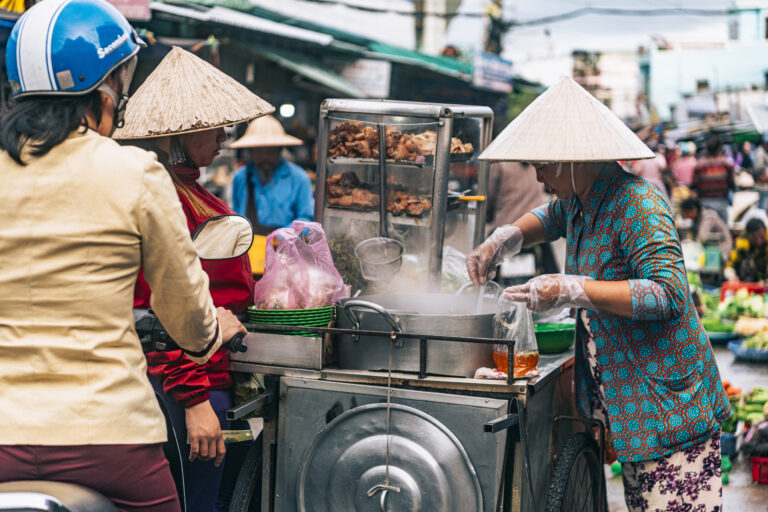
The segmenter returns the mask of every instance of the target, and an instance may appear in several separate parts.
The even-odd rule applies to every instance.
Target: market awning
[[[754,104],[746,103],[745,108],[749,118],[756,131],[762,134],[768,132],[768,106],[760,104]]]
[[[326,46],[333,42],[333,38],[325,34],[265,19],[242,12],[223,7],[215,7],[205,10],[157,2],[153,2],[149,4],[152,11],[178,17],[239,28],[250,31]]]
[[[319,63],[317,59],[312,59],[301,54],[281,49],[267,48],[255,45],[246,45],[249,49],[269,60],[306,78],[322,85],[347,97],[356,98],[362,98],[366,97],[363,93],[343,77]]]

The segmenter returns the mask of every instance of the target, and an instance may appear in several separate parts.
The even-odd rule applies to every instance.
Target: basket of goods
[[[741,335],[746,337],[744,340],[732,341],[728,344],[728,348],[735,356],[737,360],[752,362],[768,362],[768,319],[762,318],[752,318],[742,317],[735,324],[734,330]]]
[[[740,407],[751,407],[756,411],[747,413],[737,406],[737,416],[740,420],[744,420],[749,426],[741,447],[741,452],[750,457],[752,466],[753,480],[759,483],[768,484],[768,422],[765,415],[768,411],[768,389],[757,385],[750,394],[746,395]],[[761,412],[756,410],[762,406]],[[746,414],[746,418],[741,417]]]

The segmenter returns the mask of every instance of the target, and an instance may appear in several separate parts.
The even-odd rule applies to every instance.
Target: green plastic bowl
[[[559,353],[568,350],[574,342],[575,336],[575,324],[568,324],[547,323],[534,326],[538,348],[540,353],[547,354]]]

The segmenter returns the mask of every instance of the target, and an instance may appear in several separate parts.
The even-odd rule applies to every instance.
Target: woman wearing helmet
[[[234,213],[229,207],[199,184],[200,168],[212,164],[226,137],[223,127],[259,117],[273,111],[273,107],[223,72],[196,56],[175,46],[135,93],[126,112],[125,125],[115,132],[115,138],[157,152],[173,181],[191,234],[210,217]],[[182,456],[184,488],[183,496],[187,512],[214,510],[224,469],[225,446],[221,430],[230,428],[225,413],[232,405],[232,379],[228,371],[229,352],[221,348],[207,363],[200,365],[176,352],[153,352],[147,355],[154,385],[162,391]],[[203,268],[210,279],[210,291],[215,305],[240,314],[253,302],[253,276],[247,254],[236,258],[202,261]],[[154,296],[154,288],[139,275],[133,307],[148,308]],[[210,101],[213,93],[217,101]],[[168,90],[177,91],[169,96]]]
[[[184,217],[169,176],[152,154],[135,148],[123,148],[107,137],[119,126],[140,41],[124,17],[104,0],[45,0],[28,10],[17,22],[7,44],[6,65],[14,97],[0,114],[0,180],[3,184],[3,200],[0,204],[0,365],[4,388],[0,396],[0,482],[15,480],[54,480],[79,484],[99,491],[124,511],[179,511],[179,503],[162,446],[166,439],[165,422],[146,374],[146,363],[131,317],[134,284],[140,265],[154,292],[152,305],[171,336],[181,344],[191,358],[204,364],[223,341],[244,330],[232,313],[215,309],[208,290],[208,282],[186,229]]]

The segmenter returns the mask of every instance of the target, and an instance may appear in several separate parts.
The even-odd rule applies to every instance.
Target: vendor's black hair
[[[762,229],[765,230],[765,225],[760,219],[756,218],[752,218],[746,223],[745,230],[747,234],[751,234],[756,232]]]
[[[696,209],[701,212],[701,204],[698,198],[689,198],[682,201],[681,206],[681,210],[691,210]]]
[[[86,109],[90,110],[97,118],[101,119],[101,103],[98,91],[79,96],[36,96],[9,100],[0,113],[0,150],[6,151],[12,159],[21,165],[26,165],[21,156],[25,145],[30,144],[31,149],[29,154],[33,157],[42,157],[66,139],[75,129],[87,130]]]
[[[719,136],[715,135],[711,135],[706,142],[706,150],[707,156],[714,157],[719,155],[722,148],[722,142]]]

